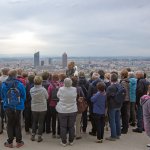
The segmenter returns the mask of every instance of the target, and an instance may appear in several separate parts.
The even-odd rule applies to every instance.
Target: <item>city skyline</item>
[[[28,0],[0,0],[0,18],[1,16],[0,25],[0,55],[3,56],[9,55],[14,56],[21,56],[19,55],[32,56],[37,51],[41,51],[41,56],[60,56],[65,51],[70,56],[83,56],[87,57],[102,56],[150,56],[150,16],[149,12],[150,8],[150,0],[125,0],[92,0],[56,0],[52,1],[46,0],[41,1],[41,0],[32,1]]]

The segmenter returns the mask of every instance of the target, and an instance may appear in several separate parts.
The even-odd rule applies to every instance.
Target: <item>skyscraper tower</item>
[[[63,53],[62,58],[62,64],[63,68],[66,68],[67,66],[67,53],[65,53],[67,52]]]
[[[51,65],[52,63],[52,58],[49,58],[48,60],[48,64]]]
[[[34,54],[34,67],[35,67],[39,66],[40,62],[40,57],[39,52],[38,52]]]

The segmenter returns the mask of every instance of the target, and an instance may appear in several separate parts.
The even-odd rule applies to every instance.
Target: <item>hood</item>
[[[137,83],[137,79],[133,78],[130,78],[129,80],[132,85],[136,84]]]
[[[42,86],[43,85],[34,85],[34,87],[32,89],[31,91],[30,89],[31,95],[38,96],[42,94],[43,93]]]
[[[43,87],[45,85],[49,85],[51,83],[47,80],[43,80],[42,83]]]
[[[80,85],[84,85],[88,82],[87,81],[85,77],[79,77],[79,79],[78,84]]]
[[[16,82],[18,82],[18,80],[16,78],[8,77],[5,83],[6,83],[6,84],[9,88],[13,86],[12,85]]]
[[[145,102],[149,100],[150,100],[150,96],[149,95],[145,95],[141,97],[140,102],[141,105],[144,105]]]
[[[98,82],[103,82],[102,79],[99,78],[99,79],[93,81],[92,84],[94,86],[96,86]]]
[[[129,83],[129,79],[127,78],[120,80],[120,84],[123,80],[124,81]]]

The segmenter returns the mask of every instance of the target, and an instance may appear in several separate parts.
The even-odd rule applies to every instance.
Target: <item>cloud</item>
[[[150,49],[150,12],[149,14],[150,6],[150,1],[148,0],[111,0],[73,0],[55,0],[51,1],[47,0],[1,0],[0,3],[0,53],[10,53],[13,49],[13,53],[18,53],[21,48],[23,53],[32,54],[36,48],[44,55],[59,55],[65,51],[70,55],[81,56],[91,56],[132,55],[150,55],[149,47]]]

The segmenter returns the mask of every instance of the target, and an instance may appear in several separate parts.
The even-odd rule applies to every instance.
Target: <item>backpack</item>
[[[85,101],[84,97],[79,97],[77,101],[78,114],[79,113],[83,113],[86,109],[87,111],[88,105],[88,104],[86,100]]]
[[[124,102],[126,95],[126,91],[124,87],[120,84],[117,84],[115,85],[116,89],[115,98],[114,98],[116,103],[122,105],[123,101]]]
[[[10,88],[8,90],[6,96],[7,100],[7,104],[12,108],[16,109],[17,105],[21,104],[20,103],[20,93],[18,89],[17,88],[18,83],[16,82],[14,82]]]
[[[59,97],[58,99],[57,95],[59,88],[59,86],[54,86],[56,85],[52,84],[53,88],[51,94],[51,99],[58,102],[59,101]]]
[[[79,88],[77,88],[77,92],[79,95],[78,96],[77,103],[78,113],[83,113],[86,109],[87,111],[88,106],[87,102],[83,96],[84,94],[82,90],[82,87],[81,89]]]

